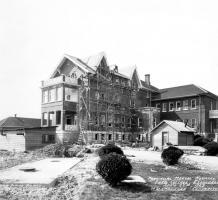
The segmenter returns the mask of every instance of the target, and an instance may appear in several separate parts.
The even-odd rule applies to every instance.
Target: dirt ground
[[[70,169],[61,176],[57,181],[56,185],[51,188],[46,188],[41,186],[27,185],[5,185],[2,183],[0,183],[0,199],[7,199],[18,200],[23,199],[27,200],[32,199],[54,199],[52,200],[72,199],[79,200],[86,189],[87,194],[88,181],[89,179],[96,180],[100,178],[95,169],[96,164],[100,158],[94,153],[91,154],[86,154],[83,161],[78,164],[74,167]],[[163,165],[162,160],[161,162],[160,152],[151,152],[142,150],[132,149],[124,149],[124,152],[132,162],[151,164],[156,164]],[[210,157],[206,158],[206,156],[185,156],[181,160],[182,163],[191,163],[195,166],[208,171],[213,170],[218,170],[218,157]],[[212,161],[215,163],[211,165]],[[96,182],[92,180],[93,184]]]

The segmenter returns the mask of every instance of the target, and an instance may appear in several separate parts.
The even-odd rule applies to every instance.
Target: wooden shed
[[[30,150],[42,147],[50,143],[54,143],[55,141],[56,127],[40,127],[41,123],[41,119],[29,118],[13,117],[9,117],[0,121],[0,149],[12,151],[23,151]]]
[[[165,143],[170,143],[174,145],[183,146],[189,146],[193,145],[194,137],[194,129],[193,129],[182,122],[174,121],[164,120],[155,127],[151,132],[151,142],[152,146],[155,146],[159,148],[159,149],[163,149],[163,146],[167,144]]]

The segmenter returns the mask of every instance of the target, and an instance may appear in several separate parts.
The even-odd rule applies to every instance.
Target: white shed
[[[156,146],[160,149],[162,149],[165,144],[166,146],[166,143],[170,143],[174,145],[184,146],[188,146],[193,145],[194,138],[194,134],[195,130],[190,127],[186,125],[182,122],[174,121],[164,120],[155,127],[151,132],[151,142],[152,146]]]

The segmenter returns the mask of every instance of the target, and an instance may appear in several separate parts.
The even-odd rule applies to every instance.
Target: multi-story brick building
[[[81,59],[65,54],[56,68],[48,81],[42,81],[42,127],[56,126],[56,141],[65,142],[75,142],[82,139],[88,142],[123,141],[135,140],[137,137],[141,139],[143,138],[149,141],[149,133],[161,120],[174,120],[187,122],[192,127],[196,128],[197,132],[208,135],[218,132],[218,113],[217,96],[201,88],[194,85],[188,85],[177,87],[162,89],[158,89],[150,84],[150,75],[146,74],[144,80],[140,80],[136,67],[133,67],[132,73],[128,76],[120,73],[117,65],[109,66],[106,55],[102,53],[83,59]]]
[[[62,142],[74,142],[82,139],[89,142],[121,141],[134,140],[138,137],[147,134],[159,121],[159,112],[157,108],[151,106],[151,98],[158,94],[158,89],[154,87],[150,84],[150,76],[146,75],[144,81],[140,81],[136,67],[130,76],[119,73],[118,66],[109,66],[105,53],[100,54],[83,59],[81,59],[67,55],[64,56],[52,75],[48,81],[42,81],[42,126],[57,126],[56,133],[56,140]]]
[[[167,120],[182,121],[189,124],[193,128],[195,128],[198,133],[201,133],[209,136],[214,133],[218,132],[218,117],[217,96],[206,90],[202,88],[192,84],[193,85],[186,85],[177,87],[167,88],[159,90],[160,93],[152,99],[152,105],[160,109],[161,114],[160,115],[160,120]]]

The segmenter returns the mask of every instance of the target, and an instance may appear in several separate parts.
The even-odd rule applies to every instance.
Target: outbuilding
[[[44,146],[50,143],[54,143],[55,141],[56,127],[41,127],[41,119],[29,118],[15,117],[17,116],[13,117],[9,117],[4,119],[0,121],[0,150],[19,151],[23,151],[30,150],[43,147]]]
[[[159,149],[163,149],[163,146],[167,144],[167,143],[171,143],[172,145],[185,146],[189,146],[193,145],[194,140],[194,136],[195,130],[190,127],[184,123],[182,122],[166,120],[164,120],[156,126],[151,132],[151,143],[153,147],[155,146],[159,148]]]

